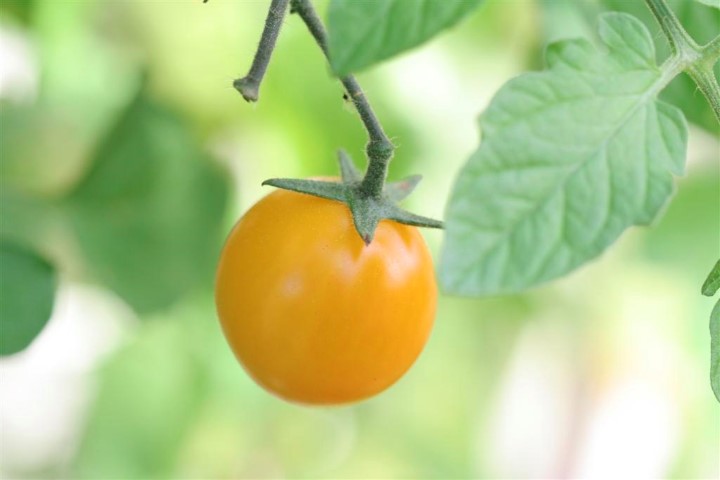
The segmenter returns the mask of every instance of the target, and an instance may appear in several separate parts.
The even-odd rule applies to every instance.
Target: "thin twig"
[[[254,58],[249,72],[245,77],[238,79],[233,82],[234,87],[240,92],[245,100],[249,102],[256,102],[258,98],[260,85],[267,69],[287,8],[289,0],[272,0],[265,23],[260,42]]]
[[[367,171],[362,181],[361,187],[368,195],[377,197],[381,195],[387,173],[388,164],[394,151],[394,146],[388,138],[357,81],[351,74],[340,78],[341,82],[346,90],[349,97],[353,102],[366,129],[369,137],[369,141],[366,148],[369,163]],[[318,16],[310,0],[291,0],[291,13],[297,13],[304,22],[329,61],[328,37],[322,22]]]

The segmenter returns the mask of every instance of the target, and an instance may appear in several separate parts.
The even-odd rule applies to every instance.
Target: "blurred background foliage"
[[[704,99],[687,78],[677,78],[662,95],[683,109],[692,123],[687,176],[678,181],[678,193],[663,219],[652,229],[634,229],[598,261],[563,280],[521,295],[481,299],[441,298],[435,330],[424,354],[408,375],[387,392],[362,404],[332,409],[305,408],[278,401],[251,382],[226,347],[213,311],[212,275],[223,237],[240,215],[268,190],[259,186],[264,178],[335,174],[335,151],[342,146],[360,161],[365,140],[362,127],[299,19],[288,17],[257,105],[246,105],[230,84],[250,65],[269,1],[130,1],[0,0],[0,237],[39,252],[53,264],[60,281],[53,317],[29,349],[0,361],[0,473],[3,478],[475,478],[607,476],[685,478],[718,478],[720,415],[708,383],[710,300],[699,296],[700,285],[717,256],[720,243],[720,131]],[[654,32],[660,60],[669,52],[641,1],[490,0],[466,22],[428,44],[359,76],[386,130],[398,146],[390,178],[421,172],[426,180],[406,203],[415,212],[441,218],[453,176],[478,143],[476,118],[501,84],[524,70],[541,68],[543,47],[549,41],[592,34],[597,13],[616,9],[636,14]],[[692,0],[669,2],[696,39],[703,42],[720,32],[720,12]],[[435,252],[443,234],[426,231],[426,237]]]

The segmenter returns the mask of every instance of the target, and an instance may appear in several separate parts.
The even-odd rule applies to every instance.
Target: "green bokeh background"
[[[480,299],[441,297],[433,335],[415,367],[389,391],[356,406],[310,409],[278,400],[256,386],[238,365],[221,335],[212,301],[212,271],[224,235],[241,214],[269,190],[259,186],[265,178],[334,175],[336,150],[345,147],[360,164],[366,135],[299,18],[287,17],[257,105],[246,104],[230,84],[249,67],[264,21],[267,1],[0,0],[0,63],[5,64],[1,87],[0,234],[41,251],[59,270],[60,288],[50,325],[26,352],[0,360],[0,475],[4,478],[535,478],[585,477],[718,478],[720,460],[720,411],[710,389],[708,319],[713,303],[698,292],[720,249],[720,146],[715,125],[700,93],[678,83],[668,99],[677,102],[692,120],[687,175],[678,181],[678,193],[662,219],[651,229],[632,229],[602,257],[564,279],[520,295]],[[640,14],[661,46],[664,41],[639,2],[491,0],[467,21],[423,47],[364,72],[358,77],[397,150],[390,177],[422,172],[425,180],[405,205],[414,212],[440,218],[456,172],[478,143],[476,118],[502,83],[521,72],[542,66],[542,46],[550,40],[592,33],[595,15],[607,6]],[[699,40],[714,27],[720,34],[720,17],[707,7],[688,7],[679,0],[672,7],[689,11],[683,20]],[[441,232],[425,231],[434,254],[442,241]]]

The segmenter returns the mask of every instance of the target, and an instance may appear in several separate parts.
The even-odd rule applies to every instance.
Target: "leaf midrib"
[[[566,185],[567,181],[572,177],[583,167],[600,152],[607,149],[608,143],[617,136],[620,131],[626,124],[642,107],[647,105],[649,100],[658,93],[666,83],[665,75],[658,75],[655,81],[650,84],[646,92],[638,97],[638,100],[634,106],[630,108],[618,123],[618,127],[614,128],[602,143],[582,160],[577,163],[558,183],[556,187],[550,190],[548,194],[538,202],[536,206],[526,214],[521,216],[494,242],[482,251],[481,258],[484,260],[488,253],[494,251],[501,245],[505,243],[510,236],[515,234],[519,226],[533,216]],[[466,271],[474,267],[468,263]]]

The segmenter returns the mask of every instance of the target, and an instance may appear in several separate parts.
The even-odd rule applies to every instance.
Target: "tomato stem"
[[[266,180],[263,184],[345,203],[351,211],[356,230],[367,246],[372,241],[375,230],[381,220],[386,219],[408,225],[432,228],[443,228],[442,222],[405,211],[395,204],[410,194],[420,180],[419,175],[386,185],[388,166],[394,151],[394,146],[387,136],[356,79],[351,75],[341,76],[340,80],[346,91],[347,98],[351,99],[370,138],[366,146],[368,166],[364,176],[357,170],[349,156],[343,151],[339,156],[342,182],[280,178]],[[327,33],[310,0],[273,0],[269,11],[259,47],[248,75],[235,81],[234,85],[247,101],[257,101],[259,87],[268,65],[288,3],[291,13],[297,13],[303,21],[328,60],[329,53]]]
[[[692,66],[688,69],[688,73],[706,98],[712,108],[718,122],[720,122],[720,86],[717,79],[713,73],[712,69],[705,69]]]
[[[368,168],[361,182],[360,191],[371,198],[381,198],[387,175],[388,164],[393,155],[394,147],[392,143],[388,138],[356,79],[351,75],[339,77],[342,84],[356,108],[368,134],[369,141],[366,147],[366,152],[368,159]],[[310,0],[291,0],[291,13],[297,13],[304,22],[327,58],[329,59],[328,39],[326,31]]]
[[[233,82],[233,86],[238,90],[246,101],[255,103],[258,99],[260,86],[266,71],[280,31],[287,8],[289,0],[272,0],[265,23],[260,42],[248,74],[244,78],[237,79]]]
[[[673,77],[682,70],[686,71],[695,82],[708,101],[716,117],[720,122],[720,87],[712,69],[720,56],[720,35],[706,45],[700,47],[684,28],[665,0],[644,0],[661,28],[672,50],[671,63],[680,67]]]
[[[675,55],[682,54],[687,50],[698,51],[698,46],[683,27],[665,0],[646,0],[646,3],[661,28],[669,43],[673,54]]]

